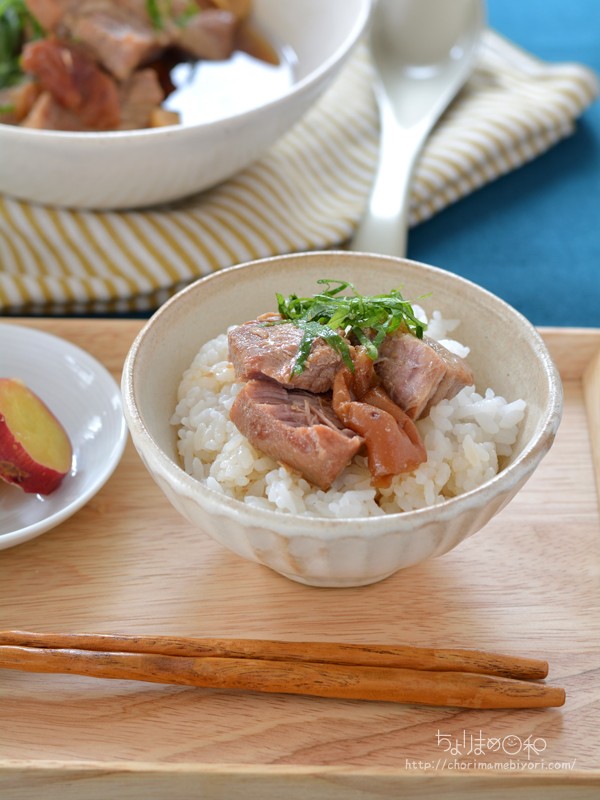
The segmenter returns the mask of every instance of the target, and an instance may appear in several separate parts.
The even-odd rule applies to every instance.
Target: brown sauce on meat
[[[375,485],[381,487],[389,485],[392,476],[411,471],[427,459],[427,453],[414,422],[394,403],[379,385],[373,369],[373,363],[362,348],[358,346],[353,353],[354,374],[344,365],[336,375],[333,388],[333,409],[342,423],[365,439],[369,468]]]

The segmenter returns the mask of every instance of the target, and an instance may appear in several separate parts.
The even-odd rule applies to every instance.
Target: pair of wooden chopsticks
[[[564,689],[537,682],[548,675],[548,663],[542,660],[462,649],[435,649],[410,646],[367,645],[321,642],[288,642],[267,640],[137,636],[101,634],[57,634],[8,631],[0,633],[0,668],[34,672],[75,674],[101,678],[122,679],[213,688],[310,695],[326,697],[471,708],[526,708],[562,706],[565,701]]]

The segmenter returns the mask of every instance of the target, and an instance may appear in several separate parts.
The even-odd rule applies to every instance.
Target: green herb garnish
[[[293,294],[286,298],[277,292],[278,310],[283,320],[291,322],[303,330],[303,335],[292,374],[300,374],[303,370],[314,340],[321,337],[341,355],[344,363],[353,372],[354,367],[345,337],[351,333],[364,346],[369,357],[374,360],[386,335],[393,333],[401,327],[421,339],[427,325],[415,317],[411,303],[404,299],[399,289],[394,289],[386,294],[366,296],[359,294],[352,283],[333,279],[321,279],[316,282],[327,287],[324,291],[311,297],[299,297]],[[352,293],[341,295],[346,290]]]
[[[163,28],[162,14],[160,9],[158,0],[146,0],[146,10],[152,24],[155,29],[160,30]]]
[[[201,11],[195,0],[188,0],[187,4],[180,13],[174,20],[175,24],[179,27],[185,27],[193,17],[197,16]]]
[[[165,26],[165,18],[172,18],[172,21],[179,27],[185,27],[192,18],[201,12],[196,0],[189,0],[184,7],[176,17],[173,16],[173,0],[146,0],[146,10],[152,25],[155,30],[163,30]]]
[[[29,38],[37,38],[43,35],[43,30],[37,21],[28,10],[23,0],[0,0],[0,89],[13,86],[21,81],[24,75],[20,65],[20,55],[24,42]]]

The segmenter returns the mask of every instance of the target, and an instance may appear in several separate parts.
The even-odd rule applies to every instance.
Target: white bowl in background
[[[125,362],[122,380],[124,411],[135,447],[152,476],[176,509],[206,533],[241,556],[264,565],[296,581],[316,586],[340,587],[370,584],[432,556],[444,554],[480,529],[512,499],[536,469],[553,442],[562,414],[562,389],[559,375],[539,334],[521,314],[490,292],[448,271],[406,260],[384,256],[332,251],[279,256],[227,269],[195,282],[165,303],[146,324],[133,344]],[[408,512],[368,518],[324,519],[260,510],[209,489],[183,470],[177,453],[175,428],[169,423],[177,402],[176,392],[183,373],[203,343],[239,323],[276,308],[275,293],[313,295],[319,277],[351,280],[363,294],[380,293],[401,286],[404,297],[418,300],[429,313],[438,308],[446,319],[460,318],[459,339],[472,349],[469,358],[479,389],[490,387],[509,400],[523,398],[528,406],[511,459],[496,476],[479,487],[435,506]]]
[[[297,122],[335,78],[364,29],[370,13],[371,0],[253,0],[253,15],[261,29],[276,42],[290,49],[295,55],[295,81],[279,96],[240,113],[204,123],[120,132],[67,132],[36,130],[0,123],[0,192],[31,202],[81,209],[118,209],[148,206],[175,200],[203,190],[222,182],[253,162],[273,143]]]

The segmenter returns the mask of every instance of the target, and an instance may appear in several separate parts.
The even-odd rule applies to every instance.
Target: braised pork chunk
[[[310,353],[302,372],[298,375],[292,374],[303,335],[302,329],[290,323],[280,323],[280,316],[273,314],[266,314],[258,319],[239,325],[228,333],[229,356],[238,378],[242,380],[264,377],[270,378],[289,388],[305,389],[314,393],[328,392],[332,387],[335,375],[341,364],[341,356],[321,339],[317,339],[313,342]]]
[[[81,130],[105,130],[117,128],[120,118],[120,110],[117,86],[113,79],[99,68],[86,52],[78,45],[53,39],[40,39],[28,43],[23,50],[22,65],[25,71],[36,78],[41,89],[51,95],[53,100],[63,109],[79,118]],[[44,127],[43,124],[32,125],[30,120],[29,127]],[[68,127],[73,130],[78,128]]]
[[[298,471],[310,481],[325,491],[348,464],[364,443],[362,437],[343,426],[334,413],[329,399],[299,390],[288,390],[273,381],[261,380],[249,380],[237,396],[230,413],[230,418],[252,445],[264,453]]]
[[[232,54],[238,18],[232,11],[201,2],[197,3],[197,13],[191,13],[193,7],[188,0],[173,0],[169,3],[155,4],[160,17],[160,25],[150,16],[150,4],[144,0],[27,0],[28,8],[46,31],[62,38],[76,41],[101,63],[106,70],[119,80],[125,80],[139,67],[145,65],[163,49],[174,46],[182,48],[193,58],[222,59],[228,58]]]
[[[464,359],[452,353],[436,341],[427,337],[420,339],[408,333],[398,332],[385,338],[380,348],[375,368],[383,386],[395,403],[399,406],[413,419],[419,419],[427,415],[432,406],[444,399],[449,399],[456,395],[463,387],[474,383],[472,370]]]
[[[0,89],[0,122],[7,124],[18,124],[22,122],[28,114],[40,93],[40,87],[32,80],[28,78],[23,78],[19,83]]]

